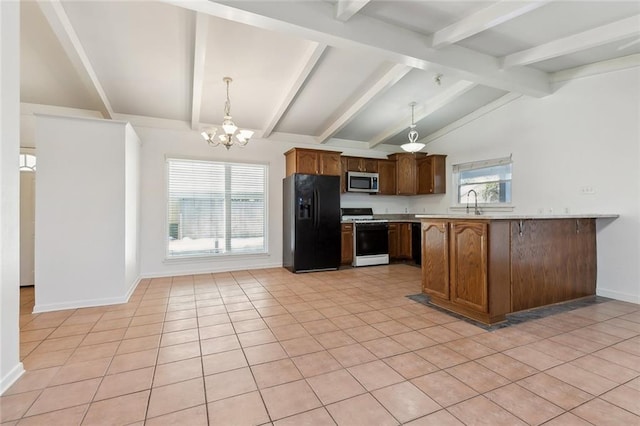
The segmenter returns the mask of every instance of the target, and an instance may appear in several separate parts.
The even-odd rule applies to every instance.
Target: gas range
[[[388,243],[388,220],[380,219],[374,219],[372,208],[342,208],[341,211],[343,221],[349,220],[354,222],[353,242],[354,253],[353,260],[353,266],[357,267],[361,266],[389,264]]]
[[[389,221],[385,219],[374,219],[372,208],[341,208],[341,221],[352,221],[355,223],[384,223]]]

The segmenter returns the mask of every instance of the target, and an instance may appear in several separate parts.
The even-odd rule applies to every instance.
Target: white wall
[[[446,212],[452,201],[451,164],[513,155],[513,202],[516,207],[514,213],[563,212],[568,209],[570,213],[620,213],[618,220],[598,220],[598,272],[597,291],[599,295],[640,303],[640,178],[640,70],[634,68],[569,81],[559,85],[553,95],[542,99],[520,98],[428,144],[426,150],[433,153],[447,154],[447,196],[415,196],[410,207],[413,211]],[[592,186],[597,193],[591,195],[580,195],[582,186]]]
[[[20,55],[19,40],[19,2],[0,2],[0,308],[0,395],[24,372],[19,356],[19,206],[19,175],[18,166],[20,133],[19,124],[20,113],[19,94],[20,81],[19,72]]]
[[[137,206],[127,209],[127,196],[133,204],[137,201],[135,177],[129,184],[126,177],[136,174],[136,139],[134,134],[126,131],[126,123],[116,121],[37,115],[35,136],[38,162],[36,193],[36,276],[35,312],[125,302],[135,282],[130,282],[136,272],[136,240]],[[126,153],[134,157],[129,163],[126,159]]]
[[[134,126],[142,142],[141,211],[141,276],[146,277],[259,268],[278,267],[282,265],[282,180],[285,174],[285,158],[283,154],[294,146],[321,149],[331,149],[340,151],[347,155],[385,158],[386,154],[382,152],[284,142],[253,140],[244,148],[233,147],[228,151],[222,147],[209,147],[197,131],[154,128],[150,127]],[[268,189],[268,255],[224,256],[217,258],[182,260],[166,260],[166,168],[165,159],[170,157],[204,159],[214,161],[230,161],[264,163],[269,164]],[[399,202],[395,197],[384,197],[380,209],[384,213],[384,205],[393,206]],[[371,198],[367,195],[359,194],[348,201],[353,205]],[[372,205],[368,201],[364,201],[367,206]]]
[[[125,127],[125,138],[124,142],[125,158],[124,183],[125,187],[125,195],[124,214],[125,230],[124,247],[125,289],[127,289],[127,297],[134,289],[139,277],[140,253],[139,247],[140,243],[140,160],[141,141],[131,125],[127,123]]]

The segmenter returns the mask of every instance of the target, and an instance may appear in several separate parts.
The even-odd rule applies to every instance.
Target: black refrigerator
[[[341,257],[340,202],[340,177],[302,174],[293,174],[283,179],[283,266],[292,272],[300,272],[338,269]]]

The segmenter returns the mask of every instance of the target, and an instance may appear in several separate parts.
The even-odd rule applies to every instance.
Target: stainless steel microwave
[[[347,174],[347,192],[356,192],[375,193],[379,192],[379,188],[378,183],[379,177],[378,173],[360,172],[349,171]]]

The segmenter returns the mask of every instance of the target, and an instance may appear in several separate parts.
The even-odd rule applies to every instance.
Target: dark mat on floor
[[[423,294],[405,296],[408,298],[437,310],[458,319],[465,321],[488,331],[496,330],[525,322],[531,320],[538,319],[588,306],[614,300],[601,296],[591,296],[572,301],[565,302],[520,312],[509,314],[506,317],[506,321],[496,324],[490,326],[452,312],[432,304],[431,305],[429,295]]]

